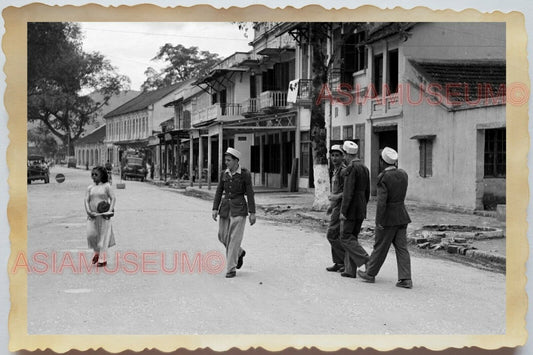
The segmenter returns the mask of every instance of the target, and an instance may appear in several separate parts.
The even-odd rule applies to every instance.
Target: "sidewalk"
[[[408,236],[409,242],[414,248],[438,250],[442,249],[454,254],[460,254],[471,260],[491,264],[496,264],[501,268],[505,267],[506,244],[505,233],[505,222],[484,213],[480,214],[452,211],[428,207],[411,201],[406,201],[406,205],[412,221],[408,227]],[[329,217],[325,212],[315,211],[311,209],[314,199],[313,192],[286,192],[258,189],[255,196],[257,208],[263,210],[266,216],[274,218],[285,215],[295,215],[300,218],[316,222],[320,225],[326,226],[329,221]],[[367,218],[364,222],[361,234],[361,239],[372,239],[374,235],[376,204],[375,197],[371,197],[368,205]],[[178,190],[184,193],[206,199],[213,200],[216,188],[216,184],[209,191],[205,185],[201,188],[196,186]],[[466,226],[475,228],[470,233],[449,231],[444,227],[453,227],[461,229]],[[435,236],[444,242],[438,243],[434,240]],[[439,254],[446,252],[439,250]],[[486,233],[484,229],[491,230]]]

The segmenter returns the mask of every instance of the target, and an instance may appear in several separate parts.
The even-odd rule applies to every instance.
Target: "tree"
[[[28,143],[32,143],[36,147],[40,153],[49,158],[55,158],[55,156],[59,150],[59,146],[56,140],[50,133],[48,129],[42,125],[39,125],[28,130],[27,137]]]
[[[197,47],[194,46],[187,48],[180,44],[174,46],[168,43],[161,47],[158,53],[152,60],[162,60],[169,64],[158,72],[152,67],[147,68],[145,74],[147,78],[141,87],[143,91],[156,89],[172,85],[195,77],[199,77],[204,75],[215,65],[222,59],[218,54],[207,51],[202,51]]]
[[[57,22],[51,23],[28,23],[28,35],[27,39],[28,55],[27,98],[28,120],[41,122],[68,147],[69,155],[73,153],[72,144],[83,134],[85,124],[91,123],[98,112],[109,100],[113,95],[117,94],[128,86],[129,79],[116,73],[114,68],[100,53],[85,53],[82,48],[82,34],[78,24]],[[96,102],[82,92],[95,92],[99,92],[102,96],[102,100]]]

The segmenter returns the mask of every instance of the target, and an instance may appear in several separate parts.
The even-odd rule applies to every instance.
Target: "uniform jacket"
[[[343,195],[341,207],[341,212],[348,220],[362,220],[366,218],[367,203],[368,203],[370,195],[370,186],[369,171],[367,167],[361,163],[359,159],[354,159],[347,167],[344,172],[344,182]]]
[[[239,167],[233,175],[231,175],[228,169],[221,174],[215,195],[213,206],[213,210],[218,210],[220,217],[227,218],[230,216],[247,216],[248,212],[255,213],[255,206],[254,193],[252,185],[250,172],[247,169]],[[247,201],[244,196],[246,195]]]
[[[333,171],[331,191],[333,195],[341,194],[343,193],[344,181],[344,177],[346,166],[343,162],[340,166]],[[331,202],[331,207],[333,208],[338,207],[341,205],[342,197],[342,195],[339,199]]]
[[[376,224],[384,227],[393,226],[405,225],[411,222],[409,215],[404,204],[408,183],[408,175],[404,170],[393,167],[389,167],[378,175],[377,192]]]

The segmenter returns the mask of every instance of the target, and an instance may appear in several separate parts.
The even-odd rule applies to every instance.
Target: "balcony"
[[[267,112],[273,112],[277,110],[283,110],[287,108],[287,91],[265,91],[260,94],[260,110]]]
[[[218,103],[212,105],[195,110],[192,115],[191,123],[193,126],[220,118],[225,118],[233,116],[238,116],[242,113],[242,108],[241,104],[229,103],[224,104]]]
[[[372,99],[371,104],[371,118],[381,117],[395,116],[400,114],[402,110],[402,106],[399,97],[398,93],[395,93],[385,97],[380,96]]]
[[[250,98],[242,103],[242,107],[241,114],[246,117],[247,117],[259,112],[260,107],[259,106],[259,99],[257,98]]]

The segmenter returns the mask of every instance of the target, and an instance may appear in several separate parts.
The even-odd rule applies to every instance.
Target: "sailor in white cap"
[[[408,183],[408,174],[403,170],[397,168],[398,154],[395,150],[389,147],[385,147],[380,154],[380,162],[384,170],[378,175],[377,192],[376,221],[376,229],[374,249],[371,255],[365,271],[358,270],[358,274],[364,281],[373,283],[387,256],[391,243],[395,248],[398,270],[398,281],[395,286],[406,288],[412,288],[410,255],[407,248],[406,228],[411,221],[404,204]]]
[[[241,247],[246,220],[246,216],[250,213],[249,220],[251,225],[256,223],[254,193],[252,185],[251,176],[250,172],[239,165],[241,154],[238,150],[230,147],[225,154],[225,162],[227,169],[221,173],[214,200],[212,210],[212,217],[216,222],[220,215],[218,237],[220,241],[226,247],[226,258],[227,270],[226,277],[231,278],[236,276],[236,269],[240,269],[243,263],[243,259],[246,253]]]
[[[369,257],[366,251],[359,243],[358,238],[362,223],[366,217],[367,209],[370,193],[370,188],[369,169],[357,158],[358,148],[356,143],[352,141],[346,141],[343,145],[343,149],[346,154],[345,158],[348,164],[345,170],[345,176],[340,218],[341,220],[341,231],[340,240],[345,252],[344,265],[345,269],[340,276],[355,278],[356,274],[357,268],[365,265]]]
[[[345,255],[344,250],[340,242],[340,208],[342,199],[344,180],[343,172],[346,167],[343,161],[344,153],[340,145],[333,145],[330,150],[330,158],[334,168],[331,180],[331,190],[332,194],[329,196],[330,204],[327,213],[331,215],[329,224],[326,236],[331,246],[333,265],[325,269],[331,272],[344,271],[344,259]]]

